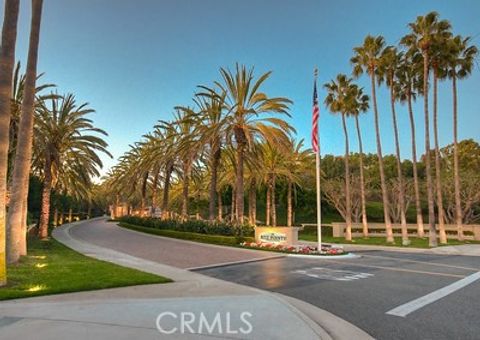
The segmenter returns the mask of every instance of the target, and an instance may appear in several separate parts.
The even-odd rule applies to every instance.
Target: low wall
[[[480,241],[480,225],[463,225],[464,237],[467,240],[473,240]],[[370,236],[385,236],[385,225],[382,223],[369,223],[368,226]],[[333,222],[331,225],[334,237],[343,237],[345,233],[346,224],[342,222]],[[456,233],[457,229],[456,225],[446,224],[445,229],[447,233],[447,238],[452,239],[457,239],[458,237]],[[363,235],[361,231],[364,226],[360,223],[352,223],[352,230],[353,228],[352,237],[360,237]],[[417,236],[417,224],[407,224],[407,228],[410,236]],[[392,224],[394,231],[394,236],[401,236],[401,232],[398,231],[402,228],[400,224]],[[428,222],[424,226],[425,234],[428,234],[429,228]],[[437,233],[438,231],[438,224],[437,226]]]

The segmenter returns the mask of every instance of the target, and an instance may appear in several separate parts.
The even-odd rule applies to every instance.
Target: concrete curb
[[[195,296],[199,290],[208,290],[212,296],[247,295],[257,294],[271,297],[280,302],[299,318],[321,339],[374,339],[359,328],[336,316],[317,307],[302,301],[278,293],[274,293],[210,277],[191,271],[177,268],[136,257],[110,249],[101,247],[73,238],[69,231],[74,227],[86,221],[79,221],[55,229],[52,235],[55,239],[78,252],[90,257],[147,272],[168,277],[176,282],[162,285],[167,290],[172,292],[173,297],[175,292],[179,297]],[[94,292],[90,295],[97,295],[102,291]]]

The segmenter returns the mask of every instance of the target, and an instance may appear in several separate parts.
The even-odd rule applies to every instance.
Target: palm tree
[[[400,147],[395,103],[398,99],[399,85],[396,75],[402,58],[402,53],[399,53],[395,47],[390,46],[384,49],[381,59],[381,64],[379,68],[380,73],[378,79],[385,82],[390,91],[390,102],[393,122],[396,157],[396,162],[398,182],[398,199],[400,211],[400,215],[402,236],[402,244],[408,245],[408,233],[406,217],[405,190],[401,161]]]
[[[216,212],[215,210],[217,198],[218,169],[221,158],[222,143],[224,143],[226,131],[225,132],[227,115],[224,110],[225,93],[221,93],[220,96],[210,93],[206,87],[200,87],[207,90],[207,93],[200,93],[196,95],[196,100],[197,105],[200,109],[200,119],[203,121],[199,124],[199,133],[202,143],[208,144],[209,150],[209,165],[211,174],[211,178],[209,188],[209,219],[211,222],[215,220]]]
[[[352,237],[352,216],[350,186],[349,146],[349,141],[348,132],[346,124],[346,117],[351,111],[350,106],[352,101],[357,99],[352,97],[356,96],[356,87],[352,84],[352,80],[345,75],[341,74],[336,76],[336,80],[332,80],[323,86],[328,92],[325,99],[325,103],[331,113],[338,113],[341,115],[345,141],[345,154],[344,158],[345,164],[345,173],[346,221],[346,233],[345,237],[347,241],[351,241]]]
[[[4,19],[2,31],[2,39],[0,49],[0,286],[5,285],[7,281],[6,264],[6,221],[5,217],[6,207],[7,177],[8,163],[9,137],[10,120],[11,114],[10,98],[12,91],[12,78],[14,63],[19,5],[19,0],[6,0],[4,10]]]
[[[301,185],[302,181],[311,169],[310,165],[313,164],[313,154],[311,149],[304,149],[303,139],[299,141],[291,140],[285,153],[285,165],[287,185],[287,226],[291,227],[294,223],[293,195],[296,189],[296,187]]]
[[[362,216],[363,236],[368,237],[369,236],[367,215],[366,208],[365,178],[364,174],[363,155],[363,145],[362,141],[360,125],[359,120],[359,114],[366,112],[369,108],[369,100],[370,100],[368,95],[363,94],[363,89],[357,87],[354,96],[355,99],[351,101],[351,107],[349,113],[354,116],[356,128],[359,147],[359,153],[360,183],[361,205]]]
[[[42,194],[42,206],[39,227],[39,237],[43,239],[48,237],[48,227],[50,212],[50,197],[52,189],[60,179],[67,181],[66,187],[86,191],[85,186],[91,185],[91,177],[99,175],[98,168],[103,167],[97,152],[101,152],[111,156],[106,149],[107,143],[99,136],[107,136],[106,132],[93,126],[92,121],[85,116],[95,111],[88,108],[87,104],[77,105],[73,95],[69,94],[60,98],[52,98],[50,108],[46,103],[39,112],[35,129],[35,142],[39,154],[43,159],[43,174],[44,180]]]
[[[447,238],[445,228],[445,223],[443,201],[441,170],[440,155],[438,131],[438,80],[446,77],[445,68],[445,42],[437,42],[432,48],[431,65],[433,73],[433,125],[434,137],[435,159],[435,180],[436,196],[438,216],[439,234],[440,244],[447,244]]]
[[[406,52],[398,70],[398,76],[400,88],[399,98],[400,102],[407,103],[408,109],[411,133],[412,157],[412,162],[414,182],[415,202],[416,210],[417,232],[418,237],[424,237],[424,230],[422,208],[421,204],[418,174],[417,163],[416,138],[415,120],[413,110],[413,102],[416,98],[416,94],[413,90],[418,87],[419,80],[417,68],[419,64],[417,60],[422,55],[418,54],[412,55],[412,53]]]
[[[457,79],[463,79],[467,77],[471,74],[473,67],[475,58],[478,53],[477,47],[471,44],[471,38],[469,37],[464,38],[460,36],[457,36],[448,42],[449,49],[447,58],[448,68],[448,77],[452,80],[453,102],[453,124],[454,146],[454,172],[455,194],[455,220],[457,227],[458,237],[459,241],[464,239],[463,230],[463,220],[461,203],[460,190],[459,158],[458,151],[458,137],[457,88]]]
[[[24,90],[24,95],[22,103],[22,111],[19,125],[18,138],[18,143],[15,158],[15,162],[12,179],[10,204],[7,219],[7,237],[8,247],[7,258],[8,262],[13,263],[17,262],[21,254],[21,250],[25,249],[26,235],[25,236],[26,226],[22,226],[28,192],[29,178],[31,165],[32,149],[32,141],[34,117],[34,110],[37,72],[38,50],[40,34],[40,29],[43,0],[32,0],[32,14],[29,47]]]
[[[431,12],[424,16],[418,16],[415,22],[408,24],[412,32],[401,39],[401,43],[410,49],[411,53],[415,53],[415,51],[421,51],[423,58],[423,85],[424,107],[425,131],[425,169],[427,181],[427,192],[429,219],[430,230],[429,233],[429,245],[433,247],[437,246],[437,233],[435,221],[435,216],[433,192],[433,186],[431,173],[429,117],[428,96],[429,98],[429,76],[431,51],[436,42],[443,41],[451,35],[449,31],[451,26],[449,22],[445,20],[439,20],[437,12]]]
[[[385,43],[383,37],[379,36],[375,37],[368,35],[365,39],[363,45],[354,48],[355,55],[351,58],[351,62],[354,66],[353,73],[356,78],[365,72],[369,75],[371,83],[372,97],[374,113],[377,151],[381,184],[384,212],[384,218],[388,243],[394,243],[393,233],[389,209],[389,203],[384,170],[379,123],[379,115],[377,105],[376,88],[378,68],[381,62],[381,56]]]
[[[280,136],[293,130],[291,126],[282,119],[270,116],[262,118],[262,114],[283,114],[288,116],[288,106],[292,103],[289,99],[281,97],[269,97],[261,90],[261,86],[270,77],[271,72],[265,73],[256,80],[254,78],[254,69],[247,70],[246,66],[237,64],[235,72],[221,67],[220,71],[223,82],[214,82],[220,89],[221,94],[226,93],[225,107],[229,114],[227,126],[227,134],[233,135],[236,145],[236,201],[237,223],[242,224],[244,213],[244,161],[246,149],[252,147],[255,138],[259,138],[273,141]]]

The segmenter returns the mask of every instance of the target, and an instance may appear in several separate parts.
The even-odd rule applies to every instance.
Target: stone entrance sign
[[[298,241],[298,233],[299,227],[261,227],[257,226],[255,229],[255,242],[270,243],[289,246],[296,245]]]

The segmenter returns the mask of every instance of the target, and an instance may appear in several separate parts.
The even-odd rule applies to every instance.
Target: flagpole
[[[318,124],[316,134],[317,132],[318,143],[317,152],[315,153],[316,163],[316,184],[317,216],[317,225],[318,245],[318,251],[321,251],[322,240],[321,225],[321,196],[320,173],[320,137],[318,131]],[[318,70],[316,67],[314,71],[315,85],[317,80],[318,74]]]

